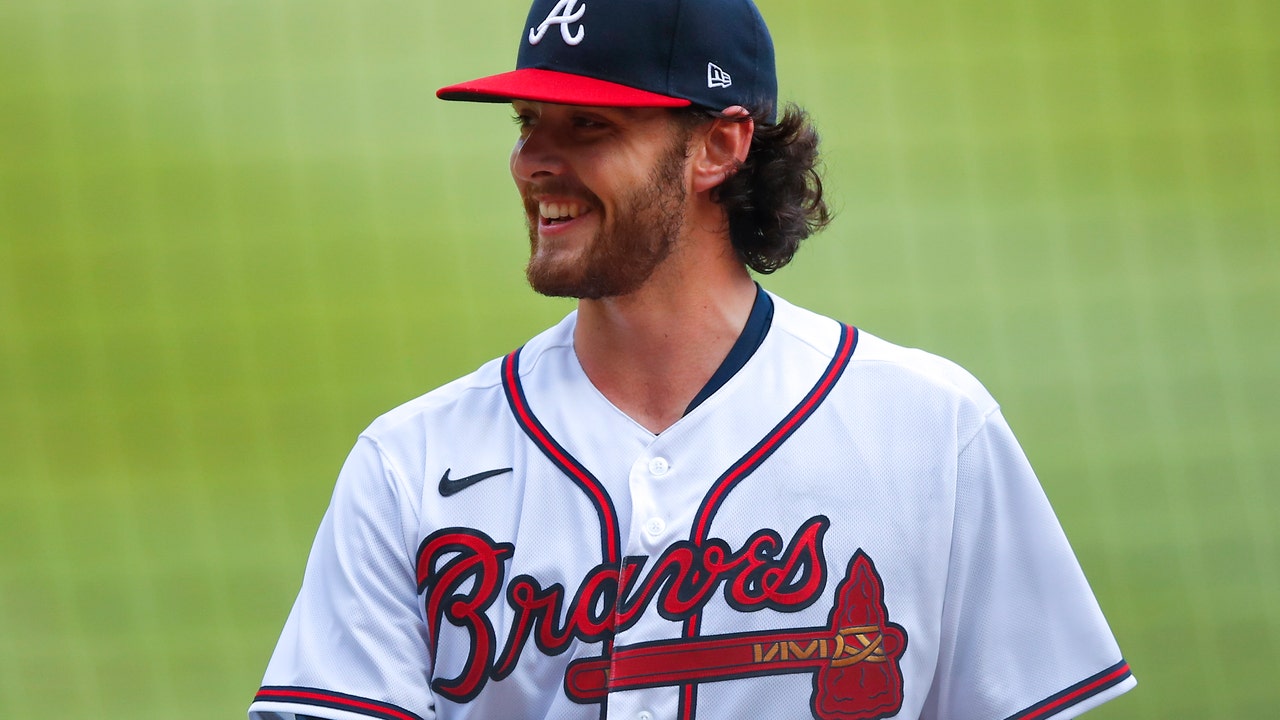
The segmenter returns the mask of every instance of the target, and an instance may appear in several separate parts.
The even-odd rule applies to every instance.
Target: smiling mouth
[[[568,222],[579,217],[588,211],[586,206],[577,202],[548,202],[544,201],[537,204],[541,225],[553,225]]]

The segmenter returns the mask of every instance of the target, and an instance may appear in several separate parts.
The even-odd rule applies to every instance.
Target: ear
[[[747,110],[741,106],[733,106],[726,109],[699,133],[695,135],[695,144],[692,149],[693,188],[695,192],[705,192],[721,185],[746,159],[754,132],[754,123]]]

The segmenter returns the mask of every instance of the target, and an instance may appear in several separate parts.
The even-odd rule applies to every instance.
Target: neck
[[[675,423],[717,369],[743,330],[756,295],[754,282],[726,244],[704,244],[680,248],[640,290],[626,296],[580,301],[574,341],[576,354],[590,381],[617,407],[655,435]],[[689,253],[715,246],[714,257],[688,258]]]

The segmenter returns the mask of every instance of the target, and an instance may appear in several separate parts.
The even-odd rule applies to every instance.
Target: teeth
[[[580,204],[571,202],[562,203],[546,202],[539,202],[539,212],[542,217],[551,220],[579,217],[584,211],[583,207]]]

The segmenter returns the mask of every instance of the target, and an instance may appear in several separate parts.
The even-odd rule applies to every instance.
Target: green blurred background
[[[341,462],[357,433],[376,415],[518,345],[571,307],[534,296],[522,283],[526,241],[505,161],[514,133],[506,107],[436,102],[436,86],[510,68],[527,5],[521,0],[475,3],[389,0],[3,0],[0,4],[0,718],[242,718],[300,581],[306,553]],[[824,132],[830,193],[841,216],[766,287],[902,344],[922,346],[964,363],[1000,398],[1062,519],[1141,685],[1090,718],[1273,718],[1280,706],[1280,485],[1280,4],[1272,0],[760,1],[778,44],[783,96],[806,105]]]

